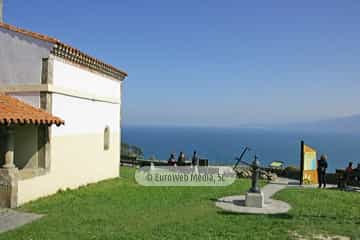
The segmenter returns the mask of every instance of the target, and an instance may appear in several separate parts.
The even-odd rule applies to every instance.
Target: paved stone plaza
[[[216,201],[216,206],[222,209],[227,212],[241,213],[260,214],[276,214],[285,213],[289,211],[292,207],[287,203],[282,201],[271,199],[272,196],[277,192],[289,186],[295,186],[298,184],[296,180],[292,180],[284,178],[280,178],[275,181],[268,184],[262,189],[265,199],[265,204],[263,208],[249,207],[245,207],[245,195],[231,196],[221,198]]]
[[[0,209],[0,233],[2,233],[19,227],[34,221],[41,218],[43,216],[38,214],[19,212],[14,210],[8,209]]]

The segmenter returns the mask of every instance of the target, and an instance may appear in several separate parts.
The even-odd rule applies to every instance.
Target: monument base
[[[249,207],[245,206],[245,195],[239,195],[237,196],[230,196],[221,198],[216,202],[216,206],[220,208],[224,211],[227,212],[243,214],[278,214],[287,213],[291,208],[291,207],[288,203],[277,200],[272,199],[267,202],[264,206],[263,208],[253,207]]]
[[[264,206],[264,196],[263,192],[257,193],[248,192],[246,195],[245,200],[245,206],[248,207],[263,208]]]

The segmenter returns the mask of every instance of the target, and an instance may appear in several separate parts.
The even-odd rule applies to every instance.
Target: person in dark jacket
[[[350,185],[354,179],[354,177],[352,176],[354,169],[352,168],[353,164],[352,162],[349,162],[348,166],[345,170],[345,177],[346,185]]]
[[[176,164],[176,158],[175,153],[172,153],[170,156],[169,160],[168,158],[168,165],[173,166]]]
[[[194,151],[192,158],[192,165],[194,166],[198,165],[198,160],[197,151]]]
[[[178,165],[180,166],[185,165],[185,154],[182,152],[180,152],[178,159]]]
[[[319,188],[323,187],[326,188],[326,170],[328,166],[327,160],[327,156],[325,155],[321,155],[320,160],[318,162],[318,168],[319,184]]]

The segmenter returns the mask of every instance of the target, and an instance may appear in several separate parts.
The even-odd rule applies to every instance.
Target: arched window
[[[104,131],[104,149],[105,151],[109,150],[110,146],[110,129],[107,125]]]

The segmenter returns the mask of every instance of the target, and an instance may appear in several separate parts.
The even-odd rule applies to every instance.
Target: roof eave
[[[47,42],[54,44],[52,51],[52,53],[58,56],[82,65],[88,67],[93,70],[98,71],[122,81],[129,75],[124,71],[109,64],[103,62],[73,47],[62,42],[55,38],[23,29],[4,23],[0,22],[0,27],[7,30],[22,34],[35,39]]]

